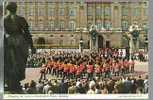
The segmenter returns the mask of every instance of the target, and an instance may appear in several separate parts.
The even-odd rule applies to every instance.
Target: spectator
[[[52,85],[50,81],[46,81],[45,86],[43,88],[43,94],[49,94],[47,93],[51,90],[52,92],[51,87],[52,89]]]
[[[144,86],[144,81],[140,75],[139,78],[137,80],[137,93],[143,93],[143,92],[144,88],[143,90]]]
[[[31,80],[29,88],[27,92],[30,94],[36,94],[37,93],[36,88],[36,82],[33,81],[35,80]]]

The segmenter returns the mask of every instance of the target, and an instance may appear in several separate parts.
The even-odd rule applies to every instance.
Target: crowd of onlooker
[[[77,94],[75,93],[82,94],[118,94],[133,93],[131,94],[138,93],[148,93],[148,87],[149,89],[148,81],[148,77],[147,75],[144,77],[139,76],[133,77],[134,76],[128,77],[121,77],[105,78],[107,79],[96,77],[94,78],[89,80],[86,78],[71,79],[73,80],[64,78],[66,79],[57,80],[59,79],[43,80],[39,80],[39,82],[36,82],[32,80],[31,81],[30,83],[25,83],[22,89],[23,89],[23,93],[28,94]]]
[[[74,51],[69,52],[61,51],[38,52],[38,53],[29,56],[27,64],[28,67],[40,67],[40,73],[41,75],[38,83],[34,81],[33,80],[29,83],[24,84],[23,89],[24,93],[41,93],[46,94],[61,93],[72,94],[76,93],[95,94],[126,93],[148,93],[148,76],[144,77],[138,76],[131,76],[127,75],[130,73],[134,73],[135,60],[133,57],[130,61],[129,58],[125,55],[123,55],[122,49],[119,53],[118,49],[104,48],[105,49],[101,49],[99,52],[93,51],[87,51],[82,53]],[[56,79],[48,80],[46,76],[48,74],[53,76],[55,77],[60,79]]]

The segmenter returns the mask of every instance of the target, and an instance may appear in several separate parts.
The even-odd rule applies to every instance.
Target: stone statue
[[[8,2],[7,7],[6,5],[6,10],[10,11],[9,12],[9,13],[4,19],[4,56],[4,78],[5,82],[3,83],[7,84],[7,88],[9,92],[17,93],[21,91],[20,82],[22,80],[25,78],[25,70],[28,54],[28,50],[30,46],[32,50],[32,53],[35,53],[35,49],[33,47],[32,37],[28,29],[29,27],[27,21],[23,17],[16,15],[17,6],[15,2]]]
[[[92,28],[91,32],[90,32],[93,43],[93,46],[95,46],[96,42],[97,32],[94,26],[92,26]]]
[[[139,34],[138,30],[134,30],[132,33],[133,41],[134,47],[136,47],[138,40]]]

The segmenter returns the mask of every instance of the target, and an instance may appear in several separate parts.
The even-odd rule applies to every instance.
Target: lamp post
[[[143,29],[145,33],[144,38],[145,36],[144,44],[145,42],[145,48],[143,48],[147,50],[145,51],[148,52],[148,26],[147,25],[143,25]]]
[[[80,39],[80,51],[82,54],[83,50],[83,40],[82,33],[82,29],[80,29],[81,36]]]
[[[82,54],[83,51],[84,45],[83,37],[82,33],[86,31],[86,29],[84,28],[77,28],[77,31],[80,32],[80,37],[79,46],[79,50]]]

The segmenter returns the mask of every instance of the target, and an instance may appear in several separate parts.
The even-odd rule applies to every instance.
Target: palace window
[[[138,8],[134,8],[133,11],[133,16],[139,16],[140,14],[140,9]]]
[[[122,10],[122,14],[123,16],[127,16],[128,14],[128,8],[127,7],[123,7]]]
[[[88,7],[87,14],[88,16],[92,16],[93,11],[92,7]]]
[[[49,21],[49,30],[54,30],[54,21]]]
[[[122,21],[122,30],[128,30],[128,21]]]
[[[76,14],[76,9],[74,8],[70,8],[69,11],[69,16],[75,16]]]
[[[44,5],[39,4],[38,9],[38,15],[40,16],[44,16],[45,15],[45,11],[44,7],[45,9]]]
[[[98,30],[101,30],[102,26],[102,24],[101,23],[97,23],[96,25]]]
[[[38,22],[39,27],[38,30],[43,30],[44,26],[43,25],[43,21],[42,20]]]
[[[53,8],[50,6],[48,6],[48,15],[50,16],[54,16],[54,8]]]
[[[25,16],[25,9],[24,5],[19,5],[18,8],[18,14],[22,16]]]
[[[106,16],[110,16],[111,14],[111,8],[109,7],[105,7],[105,14]]]
[[[97,7],[96,10],[96,14],[97,16],[101,16],[102,12],[101,8],[99,7]]]
[[[60,27],[59,25],[60,30],[63,30],[64,28],[64,21],[60,21],[60,25],[59,23]]]
[[[29,16],[33,16],[34,14],[34,6],[33,5],[29,5],[28,10],[28,12]]]
[[[59,15],[62,16],[64,15],[64,8],[60,8],[59,11]]]
[[[112,27],[111,22],[110,21],[106,21],[104,27],[105,25],[105,29],[108,30]]]
[[[75,22],[74,21],[70,21],[69,24],[69,29],[71,30],[75,30]]]
[[[144,8],[144,16],[148,16],[148,10],[149,12],[148,8]]]

